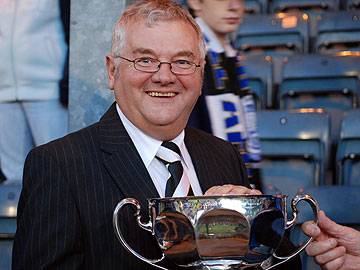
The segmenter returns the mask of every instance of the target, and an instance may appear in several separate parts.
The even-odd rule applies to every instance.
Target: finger
[[[303,223],[301,227],[301,228],[306,235],[315,239],[321,234],[321,231],[319,227],[312,221],[308,221],[304,223]]]
[[[227,194],[232,195],[250,195],[252,191],[252,190],[246,187],[242,186],[231,186],[233,187],[229,190]]]
[[[207,196],[215,194],[217,189],[220,187],[218,186],[214,186],[210,188],[205,192],[205,194],[203,195]]]
[[[262,192],[256,189],[251,189],[250,191],[250,195],[262,195]]]
[[[323,265],[322,264],[322,269],[325,270],[339,270],[344,265],[345,261],[345,256],[341,256],[343,257],[340,257]],[[316,259],[315,260],[316,262]]]
[[[225,185],[219,186],[214,186],[207,190],[204,195],[206,196],[221,195],[261,195],[262,193],[258,190],[254,189],[250,189],[244,186],[234,185],[229,184]]]
[[[310,256],[316,256],[324,253],[329,251],[337,246],[337,242],[336,239],[332,238],[329,238],[329,239],[321,241],[314,241],[309,244],[306,249],[307,254]]]
[[[347,234],[347,230],[345,229],[344,231],[344,226],[338,224],[327,217],[323,211],[320,211],[318,215],[319,221],[319,225],[320,229],[333,236],[341,237]]]
[[[225,185],[221,186],[214,186],[207,190],[204,195],[208,196],[211,195],[211,196],[218,195],[222,195],[226,194],[232,189],[232,185]]]
[[[339,258],[344,257],[346,251],[345,247],[341,246],[339,246],[335,248],[330,250],[329,251],[322,254],[316,256],[316,260],[320,265],[324,265]]]

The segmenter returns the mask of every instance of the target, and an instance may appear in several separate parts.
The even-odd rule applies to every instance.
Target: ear
[[[106,65],[108,76],[108,83],[109,89],[113,90],[114,88],[115,78],[115,74],[116,68],[114,63],[114,59],[111,55],[107,55],[106,58]]]
[[[194,11],[196,16],[197,16],[197,14],[200,10],[201,12],[201,0],[187,0],[187,3],[190,8]]]

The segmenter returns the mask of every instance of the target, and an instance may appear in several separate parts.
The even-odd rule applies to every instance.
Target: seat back
[[[311,108],[323,108],[330,114],[332,123],[332,136],[333,140],[337,141],[343,112],[355,108],[359,105],[360,89],[360,56],[334,56],[314,54],[315,55],[296,55],[289,57],[287,62],[283,66],[278,93],[279,108],[284,109]]]
[[[348,112],[344,117],[342,122],[341,127],[340,139],[338,145],[336,158],[337,164],[337,172],[338,180],[339,184],[348,185],[352,186],[356,185],[360,186],[360,109],[356,109]]]
[[[0,269],[5,270],[11,270],[12,247],[15,234],[16,230],[16,226],[17,206],[21,190],[21,184],[0,184]]]
[[[317,22],[317,35],[315,43],[315,50],[321,53],[332,53],[342,51],[360,51],[360,11],[356,10],[350,11],[342,11],[326,13],[320,15]]]
[[[272,106],[272,102],[273,92],[272,88],[273,84],[273,71],[272,58],[264,56],[246,56],[243,61],[246,69],[246,74],[249,82],[249,86],[255,97],[256,106],[258,110],[266,108]]]
[[[356,9],[360,9],[360,0],[347,0],[346,3],[346,9],[349,10]]]
[[[273,194],[280,193],[288,195],[291,199],[295,194],[301,193],[305,187],[323,184],[325,176],[325,170],[327,166],[327,159],[329,151],[329,118],[327,114],[320,110],[316,111],[315,110],[307,111],[303,110],[285,111],[259,111],[257,115],[259,135],[262,152],[262,160],[260,164],[262,187],[263,192],[267,194]]]
[[[298,13],[294,14],[284,14],[258,14],[245,16],[244,20],[236,35],[235,46],[247,54],[257,54],[278,56],[289,55],[293,54],[297,52],[302,53],[307,53],[309,48],[308,43],[308,23],[307,18]]]
[[[263,14],[267,12],[267,4],[268,6],[267,0],[245,0],[245,13],[250,14]]]
[[[270,11],[273,13],[279,12],[300,11],[309,11],[322,12],[326,11],[337,10],[339,6],[339,1],[337,0],[272,0],[270,4]]]

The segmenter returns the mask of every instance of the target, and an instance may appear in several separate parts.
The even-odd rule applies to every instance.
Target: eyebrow
[[[133,51],[132,52],[132,53],[136,54],[134,53],[150,54],[155,55],[155,52],[153,50],[145,48],[138,48]]]
[[[155,56],[156,54],[153,50],[146,48],[138,48],[133,51],[134,54],[138,53],[145,54],[150,54]],[[193,52],[189,51],[181,51],[177,53],[172,57],[176,57],[183,56],[195,58],[195,54]]]

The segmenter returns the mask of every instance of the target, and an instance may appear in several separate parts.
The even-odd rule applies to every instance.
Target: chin
[[[226,30],[227,30],[226,33],[229,34],[234,32],[238,29],[238,25],[229,25]]]

